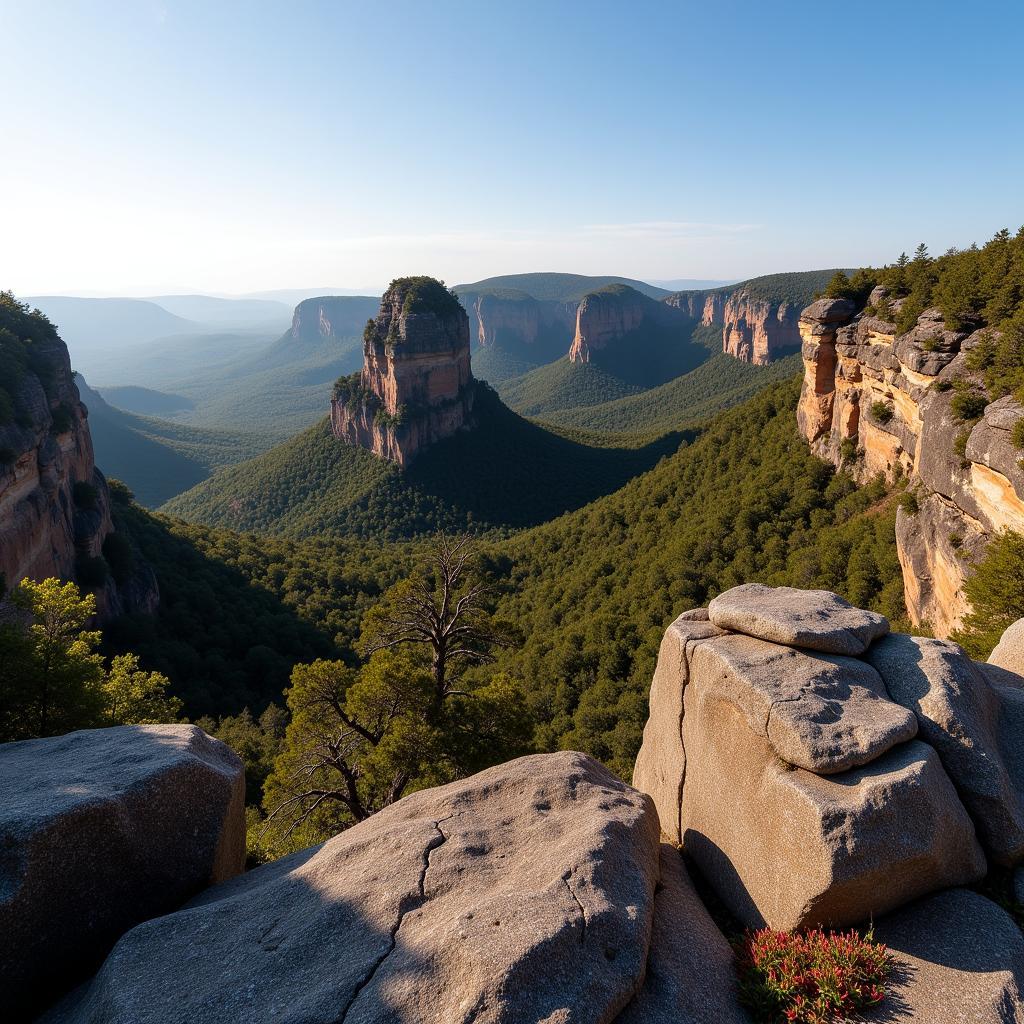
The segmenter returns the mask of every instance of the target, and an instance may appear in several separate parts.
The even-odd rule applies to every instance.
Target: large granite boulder
[[[1005,630],[996,646],[989,656],[988,663],[1024,677],[1024,617],[1013,623]]]
[[[62,736],[0,745],[0,937],[0,981],[6,1012],[25,1013],[53,998],[98,965],[119,936],[139,922],[174,909],[212,883],[222,882],[242,870],[245,855],[244,776],[241,760],[226,746],[192,725],[125,726],[76,732]]]
[[[280,1021],[411,1024],[565,1021],[600,1024],[612,1021],[638,991],[645,973],[659,871],[658,823],[651,802],[584,755],[569,752],[522,758],[445,787],[418,792],[320,846],[255,870],[204,893],[185,909],[141,925],[123,936],[94,980],[45,1017],[48,1024],[188,1024]]]
[[[946,641],[893,634],[876,643],[865,657],[881,674],[892,697],[916,714],[921,737],[936,750],[973,819],[984,848],[993,860],[1008,867],[1024,859],[1024,757],[1020,749],[1021,730],[1012,706],[986,676],[982,666],[975,664],[956,644]]]
[[[710,621],[717,626],[769,641],[833,654],[860,655],[873,640],[889,631],[888,621],[879,614],[855,608],[838,595],[828,591],[746,584],[731,589],[712,600],[708,608]]]
[[[665,637],[651,693],[651,707],[633,783],[653,796],[664,832],[681,845],[735,916],[749,925],[788,928],[810,925],[846,926],[879,915],[935,890],[979,880],[988,868],[973,822],[936,748],[918,740],[918,706],[895,697],[869,660],[808,650],[809,643],[867,647],[884,649],[888,625],[882,617],[854,609],[835,595],[758,587],[739,588],[710,603],[708,623],[690,614],[674,622]],[[1019,688],[1020,711],[1009,697],[1001,696],[1009,731],[1024,729],[1024,688]],[[748,635],[790,636],[791,647]]]
[[[900,1024],[904,1022],[926,1022],[932,1024],[1017,1024],[1024,1021],[1024,935],[1008,914],[993,902],[974,892],[955,888],[929,897],[877,921],[874,938],[888,946],[895,960],[886,1000],[865,1019],[878,1024]]]

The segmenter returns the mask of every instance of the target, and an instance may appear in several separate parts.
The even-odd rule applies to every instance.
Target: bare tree
[[[464,664],[478,664],[493,661],[493,648],[510,646],[513,638],[492,620],[488,607],[493,588],[473,568],[477,553],[470,537],[465,535],[452,539],[440,533],[428,572],[414,578],[397,591],[393,602],[373,610],[367,621],[367,635],[362,648],[368,654],[409,644],[429,647],[434,688],[434,711],[439,714],[446,698],[459,691],[453,690],[451,680],[455,670]]]

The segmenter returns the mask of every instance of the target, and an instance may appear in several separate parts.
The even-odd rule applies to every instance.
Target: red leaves
[[[883,1000],[891,961],[884,945],[873,942],[871,930],[863,937],[854,931],[844,933],[826,932],[817,929],[802,933],[777,932],[767,928],[748,932],[733,945],[739,967],[741,1000],[763,1024],[833,1024],[847,1019],[852,1013],[875,1006]]]

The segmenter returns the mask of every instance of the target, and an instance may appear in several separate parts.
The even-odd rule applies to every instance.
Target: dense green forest
[[[671,617],[737,583],[751,580],[829,587],[898,619],[902,614],[902,582],[894,544],[895,497],[878,484],[861,489],[810,454],[795,430],[796,380],[777,385],[716,419],[705,432],[617,491],[542,526],[484,544],[484,553],[502,587],[497,612],[515,625],[522,641],[499,655],[498,670],[525,683],[539,747],[568,745],[594,753],[628,775],[646,713],[646,695],[658,642]],[[168,674],[190,713],[236,713],[247,704],[256,715],[278,694],[292,664],[319,656],[350,658],[363,613],[414,564],[424,544],[387,545],[342,539],[295,542],[179,524],[122,504],[117,517],[160,576],[164,605],[154,625],[142,620],[124,625],[108,642],[143,654],[144,664]]]
[[[264,530],[295,538],[330,534],[392,540],[416,536],[440,530],[507,530],[539,524],[614,490],[676,448],[682,437],[670,434],[642,447],[611,448],[549,431],[508,410],[489,387],[479,383],[474,411],[477,426],[423,452],[405,471],[362,449],[337,442],[326,420],[260,457],[226,470],[167,504],[164,511],[197,522],[243,530]]]
[[[761,299],[774,303],[787,302],[799,309],[804,308],[821,292],[836,272],[834,269],[774,274],[753,278],[738,284],[712,290],[721,293],[727,293],[743,290],[756,299]]]
[[[471,283],[456,286],[453,291],[460,296],[475,296],[481,294],[497,294],[509,290],[524,293],[540,301],[578,302],[587,294],[612,284],[622,284],[627,285],[652,298],[659,299],[669,295],[669,291],[637,280],[614,276],[593,276],[559,273],[546,273],[540,272],[498,276]]]
[[[522,415],[544,417],[548,412],[573,407],[592,406],[612,400],[640,393],[645,389],[639,385],[627,383],[595,364],[571,362],[567,355],[554,362],[541,366],[519,377],[499,382],[496,386],[503,401]]]

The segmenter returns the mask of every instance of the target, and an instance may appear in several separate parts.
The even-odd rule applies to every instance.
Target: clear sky
[[[767,272],[887,261],[924,239],[935,252],[1024,224],[1024,6],[1017,2],[692,2],[465,0],[352,2],[0,0],[0,72],[4,97],[0,136],[0,285],[24,293],[149,294],[172,291],[237,292],[306,286],[376,287],[403,273],[431,273],[454,284],[500,273],[552,270],[652,278],[741,278]]]

